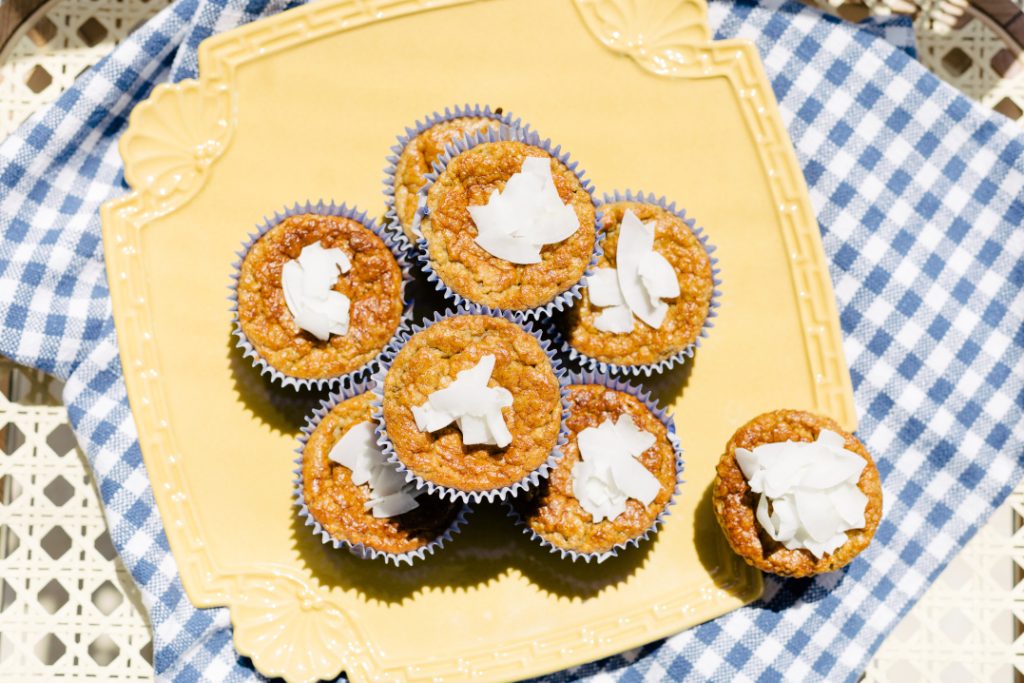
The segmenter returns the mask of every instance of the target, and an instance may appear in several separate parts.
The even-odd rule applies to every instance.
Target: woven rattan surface
[[[60,384],[39,372],[20,368],[5,360],[0,361],[0,520],[0,680],[18,682],[76,679],[131,681],[151,680],[152,674],[149,630],[134,584],[117,559],[84,458],[78,451],[59,398]]]
[[[136,681],[152,679],[149,628],[129,577],[118,562],[104,524],[98,498],[59,401],[58,382],[0,359],[0,681],[86,680]],[[865,673],[866,681],[1012,681],[1015,668],[1024,673],[1024,646],[1014,644],[1024,621],[1024,532],[1019,531],[1024,514],[1024,490],[1022,486],[956,558],[878,652]],[[167,0],[60,0],[14,45],[0,70],[0,138],[38,108],[49,102],[131,30],[167,4]],[[1024,123],[1024,70],[999,23],[945,0],[942,9],[923,14],[917,23],[920,59],[932,70],[974,98]],[[885,10],[878,0],[873,10]]]

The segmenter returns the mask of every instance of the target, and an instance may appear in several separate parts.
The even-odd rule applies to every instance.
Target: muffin
[[[718,465],[712,495],[714,512],[731,547],[749,564],[763,571],[789,577],[805,577],[832,571],[844,566],[869,545],[882,516],[882,491],[878,471],[870,455],[860,441],[829,418],[797,410],[778,410],[760,415],[741,427],[729,441]],[[760,495],[751,489],[756,484],[762,489],[763,481],[747,480],[744,465],[760,479],[763,475],[753,468],[752,460],[759,447],[787,442],[818,443],[813,449],[801,450],[802,466],[790,465],[791,473],[773,475],[775,490]],[[815,525],[825,524],[835,516],[842,524],[822,530],[812,529],[819,536],[800,541],[810,531],[800,530],[791,538],[777,541],[760,520],[768,519],[776,536],[789,535],[793,528],[785,520],[783,506],[796,510],[804,502],[790,503],[798,479],[802,482],[813,482],[811,493],[828,492],[829,501],[825,509],[812,509]],[[854,522],[845,506],[849,497],[853,497],[854,518],[863,509],[863,517]],[[830,547],[821,532],[840,536]],[[847,477],[832,488],[820,488],[840,477]],[[798,529],[807,529],[807,523],[798,521]],[[826,477],[826,481],[812,481],[811,477]],[[804,465],[815,466],[813,472]]]
[[[604,561],[630,545],[637,545],[657,529],[673,499],[682,470],[681,453],[672,421],[653,404],[648,397],[629,385],[586,374],[569,387],[568,442],[564,448],[564,455],[546,480],[536,489],[510,504],[510,512],[533,538],[564,558]],[[622,472],[626,464],[644,469],[642,477]],[[612,466],[615,457],[624,459]],[[602,474],[605,461],[610,468]]]
[[[344,206],[308,204],[294,207],[264,223],[255,239],[248,243],[234,278],[235,328],[238,344],[261,370],[287,386],[309,387],[372,371],[379,356],[396,333],[403,318],[405,263],[390,240],[381,239],[373,222],[365,214]]]
[[[372,437],[369,442],[376,449],[377,465],[390,470],[369,479],[357,452],[368,444],[367,435],[373,437],[376,424],[372,417],[372,395],[361,383],[354,391],[333,395],[307,423],[298,461],[300,467],[296,490],[297,502],[308,526],[314,526],[314,532],[337,547],[345,546],[364,559],[381,558],[396,564],[412,561],[434,551],[457,530],[463,519],[463,505],[409,490],[414,487],[387,462]]]
[[[422,194],[426,210],[420,225],[426,245],[425,252],[419,254],[430,281],[457,305],[462,300],[521,315],[537,315],[563,308],[579,295],[580,283],[595,257],[597,210],[589,185],[576,165],[533,133],[516,130],[485,133],[456,143],[453,154],[441,155],[442,170],[430,176]]]
[[[385,180],[388,223],[399,229],[410,243],[415,244],[422,236],[419,229],[419,193],[426,183],[426,176],[447,146],[466,136],[492,129],[496,130],[502,125],[512,125],[512,117],[500,109],[492,110],[488,107],[464,105],[445,109],[444,113],[434,113],[399,137],[385,173]]]
[[[718,281],[716,263],[701,232],[685,214],[652,195],[626,193],[607,198],[601,206],[603,227],[602,252],[593,275],[582,292],[582,299],[564,316],[558,331],[567,350],[589,368],[637,375],[660,371],[692,354],[715,314]],[[625,293],[619,284],[638,263],[650,270],[652,260],[660,261],[664,270],[663,297],[641,288],[654,286],[638,280]],[[619,245],[625,220],[633,264],[619,258]],[[640,244],[645,238],[643,230],[654,229],[653,243]]]
[[[503,499],[537,483],[548,471],[558,456],[563,407],[561,370],[534,333],[505,318],[478,313],[436,316],[434,321],[408,338],[388,366],[376,375],[381,426],[380,433],[400,470],[410,472],[421,486],[453,500]],[[469,392],[448,405],[450,411],[444,419],[433,421],[445,407],[438,400],[451,397],[457,385]]]

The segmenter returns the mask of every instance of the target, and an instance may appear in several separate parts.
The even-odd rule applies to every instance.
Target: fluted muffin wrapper
[[[407,481],[414,482],[418,489],[426,489],[430,495],[436,495],[448,500],[478,503],[485,500],[489,502],[513,498],[521,492],[538,485],[541,480],[547,477],[562,456],[562,449],[567,442],[567,430],[565,419],[568,413],[568,384],[567,375],[557,358],[549,342],[528,322],[523,321],[510,314],[499,312],[480,305],[438,312],[418,325],[412,325],[411,332],[405,331],[392,343],[379,370],[374,374],[374,417],[377,421],[378,443],[388,458],[405,476]],[[502,318],[511,322],[536,338],[550,361],[552,369],[559,384],[562,409],[559,433],[551,453],[540,465],[513,484],[486,490],[465,490],[434,483],[413,472],[401,462],[387,433],[387,428],[383,413],[384,381],[396,355],[412,335],[425,330],[443,320],[458,315],[482,315]]]
[[[314,535],[319,537],[323,543],[337,549],[345,549],[361,559],[382,560],[387,564],[398,566],[405,564],[411,565],[418,560],[422,560],[438,551],[460,531],[472,509],[464,504],[452,523],[436,538],[429,543],[415,550],[402,553],[383,551],[366,544],[352,542],[332,536],[309,510],[304,497],[302,467],[305,447],[310,437],[326,414],[341,402],[361,395],[372,389],[372,382],[369,378],[344,383],[340,389],[331,393],[307,418],[300,435],[297,453],[293,494],[294,503],[305,526],[310,527]]]
[[[346,205],[319,200],[315,204],[308,200],[303,204],[298,203],[277,212],[271,217],[266,217],[256,227],[256,232],[250,233],[236,254],[238,258],[232,265],[229,301],[232,315],[232,334],[236,339],[236,348],[242,349],[243,357],[251,360],[253,367],[258,369],[261,375],[266,375],[283,387],[290,387],[297,391],[308,389],[321,389],[342,383],[354,381],[367,377],[379,366],[381,356],[387,347],[383,347],[375,358],[361,367],[348,373],[326,378],[301,378],[289,375],[274,367],[260,355],[243,330],[238,311],[238,287],[242,264],[249,250],[263,235],[289,217],[306,214],[341,217],[356,220],[382,240],[397,261],[402,275],[401,295],[403,302],[403,313],[398,329],[392,337],[393,342],[402,326],[408,324],[412,317],[412,304],[407,294],[407,289],[412,279],[410,262],[405,252],[389,232],[383,229],[365,212]]]
[[[384,224],[387,230],[393,233],[396,241],[405,252],[413,251],[418,245],[410,241],[405,233],[395,205],[395,176],[399,159],[409,142],[431,128],[442,123],[465,117],[479,117],[491,119],[498,122],[502,127],[523,128],[522,121],[508,112],[499,113],[488,105],[466,104],[447,107],[442,111],[434,111],[423,119],[415,121],[412,126],[406,126],[403,134],[397,136],[396,144],[390,148],[383,180],[386,210]],[[416,211],[412,228],[417,233],[422,213]]]
[[[545,330],[570,361],[584,369],[602,373],[637,377],[644,376],[648,377],[668,370],[676,365],[680,365],[693,356],[714,325],[714,320],[718,315],[721,293],[721,280],[717,257],[713,255],[717,248],[709,240],[703,227],[696,225],[695,219],[687,216],[685,209],[666,199],[649,193],[626,191],[603,195],[601,205],[624,201],[639,202],[656,205],[677,216],[686,224],[703,246],[711,262],[713,287],[709,309],[696,340],[685,348],[656,363],[631,365],[609,363],[587,355],[573,348],[567,335],[550,319],[545,326]]]
[[[615,377],[609,377],[597,372],[588,370],[570,375],[569,381],[570,385],[597,385],[632,395],[641,401],[667,428],[667,437],[675,453],[676,476],[674,489],[665,505],[648,528],[633,538],[618,544],[608,551],[588,553],[567,549],[557,546],[543,538],[530,527],[511,501],[507,501],[505,505],[509,516],[526,535],[554,554],[558,554],[563,559],[570,559],[574,562],[579,561],[601,563],[630,547],[636,547],[657,533],[667,517],[671,515],[671,507],[676,504],[683,482],[684,463],[682,447],[676,434],[674,419],[660,407],[647,391]]]
[[[543,305],[521,310],[487,307],[498,313],[511,315],[520,320],[539,319],[569,308],[574,301],[581,298],[581,291],[588,277],[592,274],[603,251],[601,246],[603,234],[601,210],[592,185],[578,161],[573,161],[567,152],[563,152],[560,145],[554,145],[550,139],[543,138],[529,127],[510,127],[465,136],[447,148],[434,164],[433,171],[426,175],[426,183],[421,190],[419,212],[423,217],[429,213],[425,200],[431,187],[453,158],[481,144],[503,141],[517,141],[540,148],[563,164],[576,175],[583,188],[587,191],[595,208],[595,239],[590,261],[578,281]],[[480,306],[484,304],[467,299],[450,288],[432,267],[426,238],[421,238],[417,244],[416,256],[429,282],[455,306]]]

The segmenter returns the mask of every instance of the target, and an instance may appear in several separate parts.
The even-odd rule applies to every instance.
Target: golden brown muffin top
[[[717,467],[712,496],[714,511],[730,545],[747,563],[763,571],[789,577],[804,577],[836,570],[844,566],[869,545],[880,521],[882,513],[882,490],[878,472],[873,460],[861,442],[853,435],[843,430],[830,418],[796,410],[778,410],[760,415],[741,427],[729,441]],[[756,520],[758,495],[752,492],[734,456],[737,448],[753,449],[764,444],[790,441],[813,442],[822,429],[833,431],[845,438],[844,448],[861,456],[868,462],[858,481],[858,487],[869,498],[865,514],[866,526],[861,529],[847,531],[848,540],[833,553],[817,558],[808,550],[802,548],[790,550],[769,537]]]
[[[570,440],[564,448],[564,455],[546,482],[516,505],[522,518],[534,532],[556,547],[583,553],[603,553],[644,533],[652,526],[673,495],[677,474],[676,452],[668,439],[666,426],[644,403],[630,394],[597,385],[570,385],[569,390],[570,413],[567,422]],[[606,420],[616,421],[621,415],[631,415],[637,427],[654,435],[656,442],[637,458],[661,482],[661,491],[647,507],[634,498],[626,502],[626,511],[614,519],[595,523],[574,495],[572,469],[581,459],[577,438],[584,429],[597,427]]]
[[[425,130],[407,142],[397,160],[394,178],[394,188],[395,211],[405,234],[410,241],[414,243],[420,238],[412,231],[419,199],[419,193],[426,183],[425,177],[432,169],[433,163],[443,154],[445,147],[461,139],[466,135],[486,131],[490,128],[497,129],[501,121],[484,117],[460,117],[438,123]]]
[[[604,309],[591,306],[588,290],[584,288],[582,298],[567,314],[564,326],[570,345],[581,353],[601,361],[621,365],[638,365],[656,363],[681,352],[696,341],[709,313],[714,284],[711,261],[703,245],[680,217],[655,204],[627,201],[602,205],[602,222],[605,232],[602,242],[603,254],[598,261],[598,268],[616,267],[616,253],[621,221],[627,210],[632,210],[642,222],[655,221],[655,248],[672,266],[678,276],[680,295],[673,299],[665,299],[669,310],[660,328],[654,329],[634,316],[634,329],[631,333],[617,334],[596,329],[594,322]]]
[[[335,444],[355,425],[371,420],[371,406],[372,394],[368,392],[340,402],[326,414],[311,435],[303,451],[302,469],[303,493],[309,512],[334,538],[368,546],[388,553],[404,553],[426,546],[444,533],[457,517],[462,506],[423,493],[417,497],[418,507],[401,515],[389,518],[377,518],[363,506],[371,498],[369,485],[354,485],[349,468],[330,460],[328,456]]]
[[[384,381],[383,412],[387,433],[401,462],[415,474],[435,484],[467,492],[491,490],[516,484],[544,463],[556,445],[561,423],[561,390],[550,360],[535,337],[505,319],[481,315],[456,315],[442,320],[412,336],[395,357]],[[497,360],[488,386],[500,386],[512,393],[513,405],[501,411],[513,440],[508,447],[463,444],[461,432],[455,423],[433,433],[419,432],[411,408],[425,403],[430,394],[449,385],[459,372],[475,366],[483,356],[493,354]]]
[[[428,214],[420,225],[427,242],[431,267],[450,289],[472,302],[509,310],[524,310],[545,305],[580,281],[591,259],[595,241],[596,210],[591,197],[574,172],[541,148],[517,141],[500,141],[480,144],[453,158],[428,191],[427,200]],[[492,255],[476,244],[477,230],[467,207],[487,204],[493,190],[503,190],[507,181],[522,169],[523,160],[528,156],[550,158],[555,186],[562,201],[574,208],[581,226],[563,242],[542,246],[540,263],[532,264],[515,264]]]
[[[259,355],[274,368],[289,376],[314,379],[335,377],[357,370],[375,358],[391,339],[400,324],[403,310],[401,269],[392,252],[378,236],[353,218],[302,214],[287,218],[264,234],[252,245],[243,259],[238,286],[238,315],[242,330]],[[344,335],[332,335],[324,342],[297,326],[286,304],[281,282],[282,268],[287,261],[298,258],[303,248],[316,242],[326,249],[339,247],[353,264],[349,272],[340,275],[334,289],[351,300],[349,332]]]

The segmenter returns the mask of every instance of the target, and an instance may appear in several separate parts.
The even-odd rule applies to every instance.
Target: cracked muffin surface
[[[549,359],[536,337],[506,319],[479,315],[457,315],[442,320],[413,335],[396,355],[384,378],[383,411],[386,430],[399,460],[415,474],[432,483],[464,491],[486,491],[515,484],[542,465],[555,448],[561,425],[562,410],[560,385]],[[449,385],[459,372],[473,367],[487,354],[495,356],[496,363],[488,386],[500,386],[512,393],[513,405],[501,411],[513,440],[508,447],[463,444],[461,432],[455,422],[436,432],[419,432],[411,408],[424,404],[431,393]]]
[[[454,157],[427,192],[428,215],[423,218],[421,229],[426,240],[431,267],[442,281],[454,292],[475,303],[510,310],[524,310],[544,305],[579,282],[591,260],[596,238],[596,208],[590,195],[573,171],[542,149],[519,141],[498,141],[478,145]],[[492,191],[503,190],[507,181],[522,168],[523,160],[528,157],[550,158],[553,179],[560,199],[575,210],[580,227],[563,242],[544,245],[541,250],[541,262],[534,264],[515,264],[494,256],[475,243],[477,230],[467,207],[487,204]]]
[[[366,421],[371,421],[372,393],[365,393],[340,402],[326,414],[311,435],[303,450],[302,463],[303,495],[310,514],[335,538],[355,544],[363,544],[380,551],[398,554],[416,550],[429,544],[443,534],[456,518],[462,506],[422,493],[417,499],[418,507],[401,515],[388,518],[376,518],[365,506],[370,499],[369,485],[357,485],[352,482],[350,469],[328,458],[330,451],[352,427]]]
[[[882,516],[882,490],[878,471],[871,456],[856,436],[845,431],[832,419],[804,411],[778,410],[760,415],[738,429],[729,442],[717,466],[712,495],[714,512],[731,548],[749,564],[764,571],[787,577],[805,577],[836,570],[846,565],[870,544]],[[758,495],[752,492],[735,457],[736,448],[753,449],[764,444],[790,441],[813,442],[823,428],[844,437],[844,448],[862,457],[867,463],[858,481],[858,487],[868,498],[864,528],[846,531],[848,540],[834,552],[818,558],[808,550],[802,548],[790,549],[768,536],[756,519]]]
[[[389,342],[400,324],[404,306],[402,292],[402,271],[390,249],[376,234],[356,220],[344,217],[301,214],[286,218],[251,245],[242,262],[237,288],[238,319],[243,332],[257,352],[272,367],[289,376],[307,379],[319,379],[339,376],[359,369],[375,358]],[[298,258],[303,248],[318,241],[324,249],[339,248],[351,260],[351,269],[339,277],[333,289],[351,299],[349,331],[343,335],[332,335],[326,342],[298,327],[285,301],[281,280],[284,263]]]
[[[655,221],[655,248],[671,265],[676,273],[680,290],[679,297],[663,300],[670,306],[660,329],[653,328],[634,316],[634,329],[630,333],[618,334],[598,330],[594,322],[604,309],[592,306],[587,289],[583,288],[582,297],[565,316],[562,326],[569,344],[579,352],[601,361],[621,365],[640,365],[656,363],[667,359],[695,343],[709,313],[714,286],[711,260],[704,246],[682,219],[658,205],[632,201],[624,201],[602,205],[602,223],[605,231],[602,240],[603,253],[598,260],[597,268],[616,268],[616,253],[620,224],[626,211],[631,209],[643,223]]]
[[[514,505],[525,523],[546,541],[559,548],[584,553],[602,553],[643,534],[652,526],[673,495],[676,483],[677,469],[676,453],[667,436],[667,428],[640,400],[630,394],[598,385],[569,385],[568,444],[563,448],[564,454],[548,479]],[[581,459],[577,438],[584,429],[597,427],[606,420],[614,422],[624,414],[632,417],[637,427],[654,435],[655,443],[637,458],[659,481],[661,488],[654,500],[647,506],[632,498],[626,502],[626,510],[616,518],[595,523],[573,494],[572,469]]]

